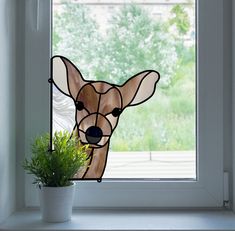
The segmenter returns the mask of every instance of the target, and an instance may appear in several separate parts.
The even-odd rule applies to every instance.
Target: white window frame
[[[193,181],[184,180],[172,181],[168,180],[154,181],[130,181],[106,180],[101,183],[93,182],[78,182],[74,205],[80,207],[174,207],[223,207],[223,201],[223,85],[223,42],[223,1],[219,0],[198,0],[198,11],[197,16],[198,20],[197,31],[198,41],[197,54],[198,59],[197,72],[197,102],[198,106],[197,115],[197,150],[199,154],[197,157],[197,180]],[[50,26],[51,5],[50,1],[32,0],[26,1],[25,32],[25,151],[30,156],[30,143],[32,138],[44,131],[49,131],[49,86],[47,82],[49,77],[50,43]],[[33,178],[25,174],[25,206],[38,206],[38,198],[35,187],[31,183]]]

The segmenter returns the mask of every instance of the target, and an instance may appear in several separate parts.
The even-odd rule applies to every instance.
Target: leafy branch
[[[70,137],[69,132],[66,131],[62,132],[55,132],[53,138],[54,151],[50,151],[49,148],[50,135],[47,133],[39,137],[37,137],[32,145],[32,155],[31,159],[25,159],[23,163],[23,167],[28,174],[33,174],[35,178],[34,184],[41,184],[45,186],[58,187],[67,186],[71,184],[70,180],[79,170],[79,169],[85,165],[87,161],[87,157],[88,145],[82,145],[77,137]]]

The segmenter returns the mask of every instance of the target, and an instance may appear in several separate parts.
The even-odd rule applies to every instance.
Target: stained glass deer
[[[75,108],[75,124],[73,134],[79,137],[80,141],[84,144],[89,144],[90,147],[88,155],[89,160],[87,165],[83,170],[78,172],[74,177],[76,179],[93,179],[101,181],[106,165],[110,140],[112,134],[118,123],[119,117],[125,108],[129,106],[134,106],[142,103],[149,99],[154,94],[157,82],[159,81],[160,77],[159,72],[152,70],[146,70],[135,75],[128,80],[122,85],[116,85],[101,81],[89,81],[85,80],[80,72],[72,62],[63,56],[54,56],[51,61],[52,77],[53,84],[64,94],[73,99]]]

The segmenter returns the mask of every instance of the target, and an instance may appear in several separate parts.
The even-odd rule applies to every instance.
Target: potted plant
[[[71,219],[73,198],[75,188],[75,184],[70,180],[79,170],[82,167],[86,164],[88,145],[82,145],[77,137],[71,137],[69,132],[64,132],[55,132],[52,139],[53,149],[52,151],[49,150],[50,136],[48,133],[36,138],[32,145],[32,155],[31,159],[25,159],[23,165],[26,172],[35,176],[34,184],[38,184],[40,197],[40,206],[43,220],[49,222],[63,222]]]

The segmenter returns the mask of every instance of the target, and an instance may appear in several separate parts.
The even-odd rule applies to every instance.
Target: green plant
[[[29,174],[33,174],[35,178],[34,184],[41,184],[45,186],[58,187],[67,186],[71,184],[70,180],[79,170],[82,167],[86,164],[87,158],[87,153],[88,145],[82,145],[79,140],[75,137],[70,137],[69,132],[65,131],[63,132],[55,132],[52,141],[54,146],[52,151],[48,150],[50,139],[50,135],[47,133],[41,136],[36,138],[32,145],[32,156],[30,160],[26,158],[23,163],[23,167],[27,172]]]

